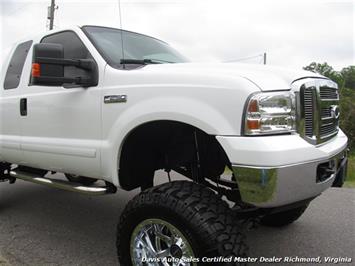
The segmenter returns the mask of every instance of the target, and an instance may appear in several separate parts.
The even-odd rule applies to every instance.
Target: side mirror
[[[64,77],[64,65],[58,65],[44,64],[39,62],[38,58],[49,58],[64,59],[64,50],[62,44],[55,44],[49,43],[47,44],[42,43],[38,44],[35,44],[33,48],[32,68],[31,75],[31,85],[46,85],[59,86],[63,84],[63,83],[60,79]]]
[[[96,62],[92,59],[64,59],[64,50],[62,44],[44,43],[40,43],[33,46],[33,52],[31,78],[31,85],[63,86],[67,88],[77,87],[81,86],[88,87],[97,85],[98,80],[97,67]],[[73,66],[84,70],[84,75],[72,77],[66,77],[64,69],[65,66]]]

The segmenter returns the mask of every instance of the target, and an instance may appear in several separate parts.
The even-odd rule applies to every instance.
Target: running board
[[[44,177],[39,177],[31,173],[20,171],[15,171],[15,169],[10,172],[10,176],[14,178],[22,180],[55,188],[89,195],[102,195],[114,193],[116,192],[116,187],[110,183],[106,183],[106,186],[102,187],[103,186],[85,186],[67,181],[60,180],[56,179],[52,179]]]

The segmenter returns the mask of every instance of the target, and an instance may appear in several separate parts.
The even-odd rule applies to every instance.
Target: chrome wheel
[[[157,265],[172,266],[195,265],[197,264],[191,262],[190,258],[195,258],[194,253],[190,244],[180,230],[171,224],[161,219],[147,219],[137,225],[132,234],[130,244],[130,253],[133,265],[140,265],[159,266]]]

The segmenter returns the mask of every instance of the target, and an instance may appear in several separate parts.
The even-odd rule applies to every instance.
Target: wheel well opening
[[[156,170],[163,169],[167,171],[173,170],[197,182],[201,182],[206,179],[213,180],[220,176],[224,173],[226,166],[230,167],[230,163],[222,147],[213,135],[209,135],[193,126],[184,123],[173,121],[154,121],[142,125],[134,129],[125,140],[121,150],[119,165],[119,174],[120,184],[123,189],[130,190],[140,187],[143,189],[153,186],[154,174]]]

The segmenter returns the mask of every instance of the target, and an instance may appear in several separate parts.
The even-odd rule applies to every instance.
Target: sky
[[[235,61],[253,64],[262,64],[262,53],[267,53],[267,64],[299,69],[312,62],[327,62],[337,70],[350,65],[355,65],[355,0],[208,0],[121,0],[122,28],[146,34],[163,40],[167,42],[193,61],[203,62],[226,61]],[[11,47],[16,41],[26,38],[29,34],[47,31],[47,10],[50,0],[0,0],[0,62],[5,57]],[[119,7],[118,0],[105,0],[101,1],[85,0],[70,1],[66,0],[55,0],[58,8],[55,12],[55,28],[63,28],[73,25],[102,25],[120,28]]]

